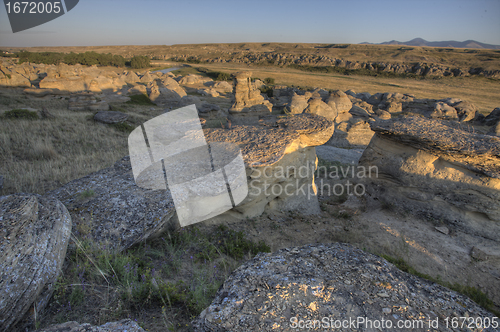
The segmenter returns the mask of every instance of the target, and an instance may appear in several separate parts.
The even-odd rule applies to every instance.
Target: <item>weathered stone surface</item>
[[[407,211],[445,221],[450,228],[457,228],[467,233],[498,241],[500,237],[500,141],[495,137],[466,132],[446,121],[430,120],[419,117],[408,117],[395,120],[377,121],[370,126],[376,133],[360,160],[360,165],[367,167],[377,166],[379,177],[366,179],[366,190],[373,197],[377,197]]]
[[[188,85],[192,84],[203,83],[208,82],[213,80],[207,77],[204,77],[200,75],[193,74],[189,74],[189,75],[183,77],[179,80],[179,84],[184,84]]]
[[[67,322],[62,324],[55,325],[35,331],[38,332],[144,332],[144,330],[135,322],[129,319],[125,319],[117,322],[111,322],[104,324],[100,326],[92,326],[88,323],[80,324],[74,321]]]
[[[308,98],[304,95],[299,95],[295,93],[293,93],[289,106],[290,113],[293,114],[301,114],[308,106]]]
[[[315,98],[310,100],[309,100],[307,108],[304,111],[304,113],[308,113],[317,115],[322,116],[328,119],[329,120],[333,121],[337,118],[338,112],[330,107],[329,105],[324,102],[319,98]]]
[[[443,318],[456,316],[485,317],[491,318],[494,316],[466,297],[437,284],[401,271],[382,258],[365,252],[346,244],[334,243],[282,249],[274,253],[267,254],[261,253],[241,266],[231,274],[217,294],[211,305],[202,312],[193,322],[195,332],[218,331],[245,332],[250,330],[267,331],[296,331],[298,326],[316,330],[373,331],[367,324],[349,325],[349,319],[355,321],[359,318],[364,318],[374,321],[390,321],[392,327],[396,327],[399,320],[420,320],[423,324],[422,328],[412,329],[416,331],[449,331]],[[436,327],[429,326],[429,321],[438,319],[438,323]],[[346,320],[345,328],[338,329],[337,321],[341,323]],[[319,325],[326,322],[330,325]]]
[[[461,101],[457,103],[456,103],[452,106],[456,109],[458,116],[460,122],[466,122],[470,121],[474,119],[478,110],[476,106],[471,103],[467,101]]]
[[[72,217],[75,235],[80,238],[90,238],[97,242],[119,250],[123,250],[150,237],[160,233],[166,228],[175,211],[173,201],[169,191],[163,190],[149,190],[138,187],[135,183],[129,157],[124,157],[111,167],[70,182],[53,191],[46,193],[44,197],[52,197],[60,199],[68,209]]]
[[[482,122],[487,126],[493,126],[500,122],[500,106],[499,108],[495,108],[491,113],[486,116]]]
[[[251,80],[252,72],[247,71],[234,74],[234,102],[229,111],[232,114],[238,114],[250,112],[255,114],[262,115],[269,114],[272,110],[272,104],[264,98]]]
[[[337,112],[338,116],[335,120],[336,123],[347,121],[352,116],[348,113],[352,106],[352,102],[345,93],[340,90],[336,90],[331,93],[328,99],[327,103],[333,110]]]
[[[376,111],[375,110],[375,114],[382,120],[386,120],[391,119],[392,115],[388,112],[384,110],[380,110],[380,109]]]
[[[87,86],[85,81],[82,77],[76,76],[72,77],[64,78],[52,78],[46,77],[39,83],[39,87],[43,89],[56,89],[61,91],[78,92],[87,91]]]
[[[228,213],[234,216],[239,217],[253,217],[262,214],[266,209],[275,210],[297,210],[307,214],[320,213],[314,182],[314,170],[316,166],[316,155],[313,147],[325,143],[333,133],[333,123],[324,118],[309,114],[302,114],[263,122],[265,126],[233,126],[231,130],[214,128],[204,129],[207,142],[229,142],[238,144],[245,162],[249,193],[243,201]],[[297,171],[302,168],[301,174]]]
[[[100,111],[94,116],[94,120],[100,122],[108,124],[111,124],[123,122],[127,120],[128,116],[127,114],[117,111]]]
[[[31,194],[17,194],[13,195],[0,197],[0,330],[5,331],[22,318],[33,304],[39,312],[43,310],[50,298],[65,257],[72,226],[71,218],[65,206],[58,200],[45,198]]]
[[[128,95],[140,95],[145,94],[147,95],[147,87],[141,84],[135,84],[134,86],[129,89],[128,90]]]
[[[330,139],[327,144],[335,147],[342,148],[362,148],[366,147],[369,143],[374,134],[370,127],[369,123],[361,118],[352,118],[351,120],[342,122],[337,125],[334,133]]]
[[[225,81],[220,81],[222,82],[217,82],[212,85],[212,89],[213,88],[220,92],[230,92],[233,90],[233,86],[227,82]]]
[[[438,102],[434,105],[434,109],[429,116],[431,118],[436,119],[457,120],[458,120],[458,117],[456,109],[443,102]]]
[[[157,79],[152,82],[148,83],[149,97],[155,104],[165,104],[172,103],[177,104],[181,99],[181,98],[187,95],[185,91],[176,81],[169,77],[163,80]]]

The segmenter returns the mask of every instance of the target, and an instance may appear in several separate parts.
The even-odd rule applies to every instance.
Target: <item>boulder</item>
[[[217,97],[219,96],[219,92],[215,89],[209,88],[207,89],[201,89],[197,91],[197,92],[203,96]]]
[[[22,319],[30,307],[34,306],[37,312],[42,311],[50,299],[56,282],[64,261],[72,226],[71,218],[65,206],[58,200],[31,194],[17,194],[13,195],[0,197],[0,330],[7,331],[9,327]]]
[[[327,104],[338,114],[334,121],[337,123],[343,122],[349,120],[352,116],[348,113],[352,106],[352,102],[345,93],[340,90],[336,90],[331,93],[328,99]]]
[[[313,114],[325,117],[329,120],[334,121],[338,115],[337,111],[333,109],[319,98],[312,98],[314,99],[309,100],[308,105],[304,112],[305,113]]]
[[[153,81],[148,84],[149,97],[153,103],[158,104],[167,104],[171,103],[176,104],[181,100],[181,98],[187,95],[185,91],[176,81],[169,77],[163,80],[158,79]]]
[[[94,119],[96,121],[108,124],[111,124],[123,122],[127,120],[128,116],[127,114],[117,111],[99,111],[99,112],[95,114]]]
[[[127,90],[128,95],[138,95],[147,94],[147,87],[141,84],[136,84],[132,87]]]
[[[464,131],[447,121],[431,120],[420,117],[406,117],[402,118],[375,122],[370,126],[376,133],[360,160],[360,165],[366,167],[377,167],[378,177],[363,179],[368,194],[407,212],[436,220],[442,220],[450,229],[457,229],[469,234],[482,236],[498,242],[500,238],[500,145],[498,138]]]
[[[288,105],[291,114],[301,114],[308,106],[308,102],[307,104],[308,99],[303,95],[299,95],[295,93],[293,93],[289,106]]]
[[[133,71],[130,71],[125,74],[121,76],[125,76],[123,78],[123,80],[127,83],[136,84],[134,83],[140,82],[140,79],[138,75]]]
[[[423,330],[449,331],[443,318],[454,317],[480,317],[492,319],[493,315],[468,298],[440,285],[402,271],[382,258],[342,243],[313,244],[300,247],[286,248],[273,253],[260,253],[233,272],[218,291],[213,302],[192,323],[195,332],[229,331],[234,332],[259,331],[332,330],[349,331],[389,331],[388,326],[396,327],[402,321],[414,322],[419,317]],[[384,329],[379,327],[385,321]],[[428,325],[435,321],[435,326]]]
[[[100,326],[92,326],[88,323],[80,324],[74,321],[68,322],[47,327],[36,331],[37,332],[146,332],[137,323],[129,319],[125,319],[117,322],[111,322],[104,324]]]
[[[189,74],[189,75],[183,77],[179,80],[179,84],[183,84],[188,85],[192,84],[203,83],[208,82],[213,80],[207,77],[204,77],[200,75],[193,74]]]
[[[437,102],[434,106],[434,110],[430,113],[429,117],[435,119],[457,120],[458,120],[458,117],[456,109],[443,102]]]
[[[471,103],[467,101],[461,101],[459,102],[454,104],[453,106],[457,113],[459,121],[462,122],[466,122],[470,121],[474,119],[478,110],[476,106]]]
[[[388,111],[378,109],[375,113],[381,120],[386,120],[391,119],[392,116],[391,113],[387,112]]]
[[[146,84],[152,81],[157,78],[156,74],[154,78],[148,70],[140,79],[141,84],[142,83],[146,83]]]
[[[234,126],[230,129],[210,128],[204,129],[205,137],[207,142],[228,142],[237,144],[240,148],[245,165],[248,182],[248,195],[242,202],[226,213],[238,218],[253,217],[261,215],[264,211],[293,210],[306,214],[314,214],[320,212],[316,194],[316,188],[314,182],[314,171],[316,167],[316,157],[314,146],[322,145],[329,139],[334,130],[333,123],[325,118],[310,114],[301,114],[280,118],[276,118],[261,122],[260,126]]]
[[[214,84],[213,84],[212,88],[220,92],[231,92],[233,89],[232,85],[225,81],[220,81],[222,82],[217,82]]]
[[[112,166],[82,178],[72,181],[53,191],[46,193],[43,197],[57,198],[69,209],[73,222],[73,233],[80,239],[89,238],[96,242],[118,250],[123,250],[132,246],[164,231],[175,211],[172,198],[168,190],[149,190],[136,186],[129,157],[124,157]]]
[[[500,120],[500,106],[499,108],[495,108],[491,113],[486,116],[482,122],[487,126],[493,126],[497,124]]]

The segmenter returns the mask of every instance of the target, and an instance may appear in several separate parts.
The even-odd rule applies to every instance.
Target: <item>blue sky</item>
[[[392,40],[406,41],[418,37],[431,41],[452,40],[462,41],[472,39],[486,43],[500,45],[500,0],[390,0],[382,1],[370,0],[290,1],[272,0],[262,1],[176,0],[81,0],[74,9],[57,19],[22,32],[12,33],[5,6],[0,7],[0,46],[88,46],[111,45],[163,45],[195,43],[244,42],[360,43],[365,41],[375,43]]]

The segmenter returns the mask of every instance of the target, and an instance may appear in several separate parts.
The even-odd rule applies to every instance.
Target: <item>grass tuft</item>
[[[130,96],[131,100],[126,102],[127,104],[144,105],[155,105],[149,98],[148,96],[144,94],[139,94],[141,95],[134,95]]]
[[[12,109],[14,110],[6,111],[3,115],[3,117],[7,119],[18,119],[35,120],[39,119],[37,112],[24,109]]]

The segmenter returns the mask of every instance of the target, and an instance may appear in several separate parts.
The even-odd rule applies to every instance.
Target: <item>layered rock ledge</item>
[[[378,177],[363,179],[368,194],[402,210],[420,215],[432,220],[442,221],[451,227],[455,227],[467,233],[498,241],[500,237],[500,138],[463,131],[459,125],[443,121],[426,119],[419,117],[404,117],[393,120],[373,122],[372,128],[376,133],[360,160],[359,166],[378,167]]]

